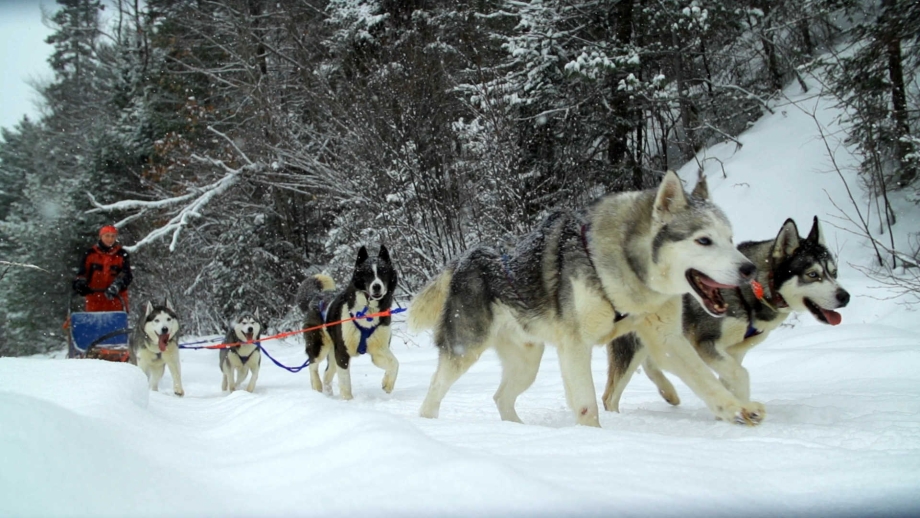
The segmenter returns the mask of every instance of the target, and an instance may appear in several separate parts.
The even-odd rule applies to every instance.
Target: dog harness
[[[753,316],[749,314],[749,320],[747,329],[745,333],[744,338],[745,339],[761,334],[763,331],[755,328],[753,324]]]
[[[320,299],[319,302],[319,310],[321,318],[324,323],[326,322],[326,303],[324,299]]]
[[[365,316],[370,308],[366,307],[364,309],[356,314],[348,313],[352,318],[357,319],[352,321],[360,334],[360,340],[358,345],[357,352],[362,355],[367,352],[367,341],[373,334],[379,326],[379,323],[369,328],[365,328],[357,324],[357,320]],[[373,321],[373,318],[367,318],[367,321]]]
[[[243,365],[245,365],[252,356],[261,349],[261,345],[259,341],[252,342],[256,347],[248,356],[244,356],[239,353],[239,346],[231,348],[230,351],[237,355]]]
[[[748,325],[743,338],[746,339],[760,334],[764,331],[757,329],[754,325],[754,315],[751,307],[744,298],[743,293],[739,286],[736,290],[739,298],[744,306],[748,319]]]

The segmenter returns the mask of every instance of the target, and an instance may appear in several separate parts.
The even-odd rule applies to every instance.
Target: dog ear
[[[379,259],[388,263],[391,262],[389,254],[387,248],[383,245],[381,243],[380,250],[378,256]]]
[[[258,322],[261,322],[259,314],[259,308],[256,308],[254,315],[254,319]]]
[[[800,240],[795,222],[790,218],[785,221],[778,234],[774,243],[771,253],[774,263],[778,263],[787,257],[791,256],[800,245]]]
[[[688,201],[681,182],[679,178],[674,171],[669,170],[664,177],[658,189],[653,208],[654,218],[667,221],[673,215],[687,208],[688,206]]]
[[[359,266],[365,262],[369,257],[366,247],[362,245],[358,253],[356,262],[356,266]]]
[[[154,307],[152,303],[153,302],[148,301],[145,308],[145,315],[144,313],[145,318],[150,315],[153,311]]]
[[[166,296],[164,302],[164,306],[171,311],[175,311],[168,296]]]
[[[814,216],[813,221],[813,225],[806,240],[810,242],[816,243],[826,247],[826,245],[824,238],[824,234],[821,229],[821,225],[817,216]]]
[[[708,185],[706,179],[707,178],[700,173],[697,183],[692,192],[691,195],[693,197],[700,200],[709,200],[709,196]]]

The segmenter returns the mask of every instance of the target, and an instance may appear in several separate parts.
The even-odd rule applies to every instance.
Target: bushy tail
[[[330,276],[323,274],[316,274],[304,280],[304,281],[298,289],[296,295],[296,301],[298,305],[305,314],[308,310],[309,303],[315,294],[324,291],[333,291],[337,288],[335,282]]]
[[[316,274],[312,277],[317,281],[319,287],[319,291],[333,291],[337,289],[336,283],[330,276],[323,274]]]
[[[408,328],[411,332],[418,332],[433,328],[437,323],[448,296],[453,272],[452,268],[447,268],[425,286],[414,298],[409,309],[407,322]]]

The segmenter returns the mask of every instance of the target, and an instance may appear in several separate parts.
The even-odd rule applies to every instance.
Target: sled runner
[[[69,328],[68,339],[68,358],[92,358],[120,362],[128,362],[128,336],[130,332],[128,324],[128,311],[116,311],[88,312],[71,312],[64,326]],[[125,307],[123,299],[121,307]]]

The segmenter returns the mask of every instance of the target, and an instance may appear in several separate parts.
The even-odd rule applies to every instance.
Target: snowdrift
[[[807,315],[796,316],[747,357],[753,397],[767,405],[767,418],[760,427],[748,428],[716,422],[700,400],[673,376],[683,404],[669,407],[644,376],[636,376],[622,397],[622,414],[601,413],[602,430],[576,427],[565,402],[555,350],[548,347],[536,384],[520,398],[517,408],[526,425],[501,422],[491,398],[501,378],[498,358],[490,351],[450,390],[437,421],[416,417],[438,358],[428,335],[408,335],[398,321],[392,348],[402,364],[395,391],[387,396],[379,387],[382,372],[363,357],[353,361],[354,401],[345,401],[311,391],[307,374],[293,375],[265,363],[256,393],[222,393],[216,351],[182,351],[184,399],[168,392],[150,393],[138,368],[90,360],[0,359],[0,516],[324,516],[356,514],[379,516],[594,516],[883,516],[920,514],[920,318],[850,266],[867,264],[871,257],[864,243],[829,224],[845,225],[830,197],[848,211],[844,186],[829,164],[813,118],[832,128],[835,114],[828,101],[791,89],[788,94],[801,105],[783,104],[734,142],[715,146],[700,154],[713,197],[732,219],[737,240],[773,238],[787,216],[795,218],[804,233],[815,214],[824,220],[830,247],[840,254],[840,282],[854,295],[839,327],[823,326]],[[276,357],[293,365],[303,361],[303,343],[297,339],[263,343]],[[600,347],[592,359],[596,389],[602,394],[607,363]],[[699,165],[690,162],[679,174],[692,186]],[[853,162],[842,147],[833,147],[841,164]]]

